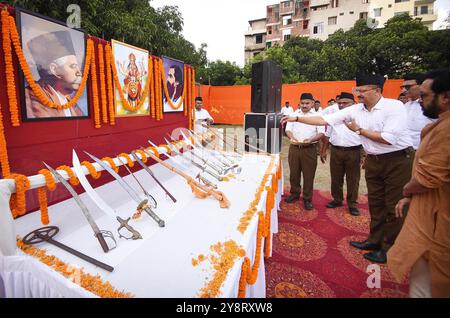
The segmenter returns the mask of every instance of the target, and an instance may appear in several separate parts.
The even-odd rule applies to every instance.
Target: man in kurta
[[[405,185],[403,193],[405,198],[399,201],[396,207],[396,214],[401,217],[405,209],[409,205],[408,214],[402,229],[393,246],[388,253],[388,267],[400,282],[410,271],[410,297],[450,297],[450,74],[448,70],[430,72],[421,86],[420,91],[420,102],[424,115],[437,121],[426,126],[422,131],[422,140],[415,157],[411,181]]]

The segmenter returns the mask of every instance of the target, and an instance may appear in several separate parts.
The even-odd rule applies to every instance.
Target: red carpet
[[[408,297],[408,283],[397,284],[385,265],[380,265],[381,288],[371,288],[367,287],[367,281],[372,271],[366,274],[367,268],[371,263],[362,257],[365,252],[352,248],[349,244],[349,240],[363,240],[367,238],[370,219],[366,195],[359,198],[361,216],[355,217],[350,215],[346,206],[335,209],[326,209],[326,205],[331,199],[330,192],[315,191],[313,199],[315,210],[311,211],[303,211],[303,200],[288,205],[284,201],[284,195],[279,214],[279,233],[273,236],[273,257],[266,260],[266,273],[267,297],[313,298],[324,297]]]

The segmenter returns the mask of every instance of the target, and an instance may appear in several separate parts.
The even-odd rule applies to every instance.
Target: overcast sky
[[[152,7],[160,7],[166,5],[177,5],[183,17],[184,22],[183,35],[199,49],[201,43],[205,43],[208,45],[207,52],[208,59],[212,61],[219,59],[225,61],[227,60],[236,62],[241,68],[244,64],[244,34],[249,28],[248,20],[266,17],[266,5],[279,3],[279,0],[151,0],[150,3]],[[437,28],[450,10],[450,0],[437,0],[435,3],[435,10],[438,14],[438,20],[433,27]]]

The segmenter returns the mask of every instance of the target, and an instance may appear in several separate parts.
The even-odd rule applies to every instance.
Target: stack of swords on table
[[[179,156],[173,156],[167,153],[163,154],[179,167],[178,169],[163,161],[142,147],[141,149],[149,156],[170,170],[186,179],[191,187],[195,187],[204,193],[212,195],[219,201],[222,208],[227,208],[229,203],[224,194],[218,190],[218,185],[206,178],[205,173],[214,178],[219,182],[230,172],[241,173],[241,168],[235,160],[240,157],[234,155],[232,160],[226,153],[209,149],[204,145],[201,137],[193,132],[189,131],[190,138],[181,132],[188,150],[183,151],[172,143],[165,139],[172,153]],[[165,222],[156,214],[157,201],[145,188],[123,160],[117,155],[117,160],[125,167],[128,173],[137,184],[141,191],[137,191],[108,164],[88,152],[84,153],[112,176],[136,204],[136,213],[140,214],[144,212],[161,227],[165,227]],[[88,195],[100,210],[104,212],[119,223],[117,230],[119,237],[128,240],[138,240],[143,238],[141,234],[129,224],[131,217],[122,219],[113,208],[100,197],[88,181],[75,151],[73,149],[73,170]],[[90,211],[70,184],[60,173],[45,163],[46,167],[61,184],[67,189],[82,212],[91,228],[103,251],[107,253],[117,247],[117,243],[112,232],[104,230],[100,230]],[[23,241],[27,244],[34,244],[45,242],[55,245],[82,259],[108,271],[114,271],[112,267],[52,239],[60,231],[57,227],[51,226],[38,229],[26,235]],[[136,152],[132,150],[131,155],[143,168],[173,202],[177,202],[176,198],[172,195],[156,177],[152,171],[142,160]],[[194,170],[195,177],[184,172]],[[148,140],[153,147],[158,148],[155,144]],[[127,230],[130,234],[123,233],[123,229]],[[198,178],[199,182],[191,181]]]

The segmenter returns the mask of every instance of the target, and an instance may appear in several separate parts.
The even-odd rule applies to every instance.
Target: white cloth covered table
[[[152,171],[177,200],[175,204],[169,199],[145,171],[141,170],[134,174],[156,199],[159,205],[155,211],[167,224],[162,229],[144,212],[139,220],[129,223],[143,235],[143,240],[129,241],[119,239],[116,230],[119,223],[98,209],[85,192],[80,196],[93,215],[100,229],[113,231],[118,247],[105,255],[87,222],[72,198],[49,207],[50,225],[58,226],[61,230],[54,239],[114,267],[114,271],[110,273],[47,243],[40,243],[37,247],[46,249],[48,254],[55,255],[63,261],[94,275],[99,274],[104,281],[108,281],[118,290],[132,293],[135,297],[198,297],[201,289],[212,276],[213,268],[207,261],[194,267],[191,260],[201,254],[208,255],[213,244],[231,239],[244,248],[252,263],[255,255],[258,221],[258,214],[255,214],[245,233],[241,234],[237,229],[240,219],[253,200],[271,159],[267,156],[246,155],[241,162],[242,172],[228,182],[219,182],[219,190],[224,192],[231,203],[230,209],[221,209],[217,200],[212,197],[203,200],[195,198],[185,180],[158,164],[151,166]],[[4,297],[96,297],[42,263],[18,250],[15,256],[0,256],[0,275],[4,285]],[[97,193],[122,217],[128,217],[135,211],[136,205],[115,181],[96,188]],[[234,264],[221,288],[220,297],[237,297],[243,257]],[[15,233],[23,237],[31,231],[41,227],[39,212],[29,214],[14,221]],[[265,276],[264,259],[262,256],[256,285],[247,286],[246,297],[265,297]],[[271,214],[271,234],[278,232],[278,220],[277,213],[283,189],[283,182],[281,178],[275,198],[275,204]],[[267,191],[262,196],[257,210],[265,212]],[[139,187],[131,177],[127,175],[126,179],[137,192]],[[266,185],[270,186],[272,182],[270,176]],[[275,164],[272,173],[278,168]],[[3,208],[0,213],[6,213]]]

